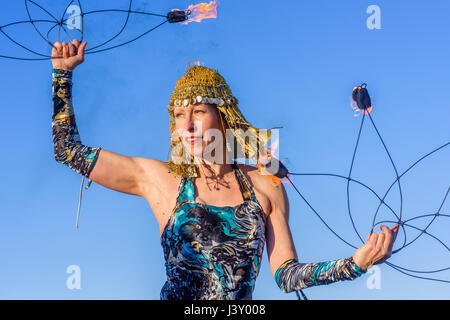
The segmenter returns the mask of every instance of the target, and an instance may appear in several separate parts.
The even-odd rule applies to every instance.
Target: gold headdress
[[[197,172],[194,162],[190,154],[184,151],[184,147],[175,131],[175,120],[173,111],[176,106],[186,106],[190,104],[202,103],[207,104],[216,104],[222,124],[223,133],[225,133],[224,122],[232,133],[235,141],[226,141],[234,144],[237,140],[237,147],[242,150],[237,150],[237,154],[243,155],[246,159],[252,159],[256,165],[260,155],[264,153],[265,148],[271,136],[271,131],[264,129],[259,129],[252,126],[247,122],[238,107],[238,99],[234,97],[224,78],[215,70],[199,65],[189,65],[189,69],[186,72],[177,82],[174,90],[171,96],[168,108],[170,119],[171,147],[168,164],[169,170],[177,175],[184,177],[197,177]],[[236,157],[235,153],[232,158]]]

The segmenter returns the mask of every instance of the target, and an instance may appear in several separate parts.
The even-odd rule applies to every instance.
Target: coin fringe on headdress
[[[196,177],[197,173],[193,158],[183,147],[180,139],[175,131],[175,120],[173,112],[175,107],[199,103],[216,105],[223,126],[224,121],[228,128],[232,131],[234,138],[237,142],[237,146],[241,148],[239,153],[246,158],[251,159],[256,163],[260,155],[264,153],[264,149],[270,139],[271,135],[270,130],[255,128],[245,119],[238,107],[238,98],[234,97],[224,78],[220,75],[218,71],[204,66],[195,65],[190,67],[186,72],[177,82],[174,90],[170,98],[168,109],[170,117],[170,125],[171,149],[169,153],[168,167],[170,171],[179,176],[186,177]],[[224,134],[225,128],[221,128]]]

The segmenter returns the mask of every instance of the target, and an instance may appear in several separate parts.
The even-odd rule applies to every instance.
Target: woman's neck
[[[230,163],[219,164],[215,163],[209,163],[205,161],[203,161],[197,165],[199,169],[198,172],[199,173],[198,177],[200,178],[211,179],[220,179],[222,178],[229,173],[233,171],[233,169],[230,164]]]
[[[199,177],[217,179],[223,178],[228,172],[234,171],[230,164],[234,163],[234,162],[227,151],[226,147],[224,145],[223,148],[220,161],[216,162],[217,161],[209,161],[213,159],[204,158],[206,157],[197,158],[196,164],[198,168]]]

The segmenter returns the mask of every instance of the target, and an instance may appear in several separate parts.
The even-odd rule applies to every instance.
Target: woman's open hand
[[[75,39],[70,43],[62,42],[61,44],[58,40],[54,45],[52,52],[52,63],[54,69],[60,69],[72,71],[79,65],[84,62],[84,53],[87,42],[79,43],[79,40]]]
[[[371,233],[367,238],[366,243],[357,250],[353,256],[353,261],[360,267],[365,270],[366,270],[373,265],[382,263],[391,257],[393,245],[397,235],[399,227],[396,224],[392,230],[387,227],[383,225],[379,227],[384,233]]]

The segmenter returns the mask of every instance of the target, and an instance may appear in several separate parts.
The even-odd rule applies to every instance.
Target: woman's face
[[[196,104],[192,105],[190,104],[187,106],[183,106],[175,107],[174,111],[175,127],[186,150],[190,152],[192,156],[201,156],[206,146],[212,142],[211,133],[221,129],[221,125],[216,105],[212,104]]]

